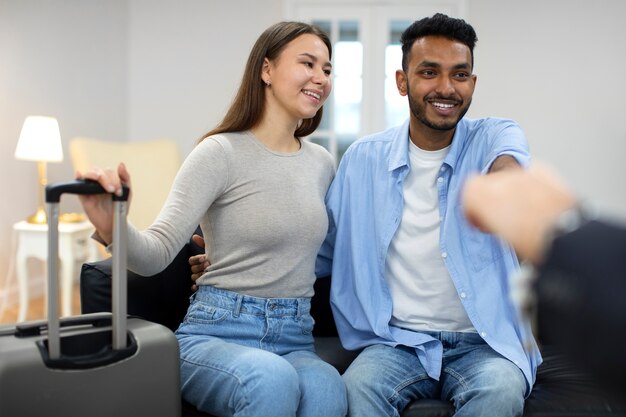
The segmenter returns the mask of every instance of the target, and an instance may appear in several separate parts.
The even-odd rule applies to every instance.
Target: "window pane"
[[[313,23],[328,33],[333,43],[333,77],[333,90],[331,96],[324,105],[324,114],[320,126],[310,140],[327,148],[335,156],[337,163],[347,148],[360,135],[362,122],[361,111],[363,92],[363,46],[359,38],[359,22],[350,20],[314,20]]]
[[[358,134],[361,126],[361,116],[363,57],[363,49],[362,44],[358,39],[358,22],[350,21],[339,21],[339,40],[334,46],[334,62],[333,66],[334,80],[334,118],[335,124],[334,131],[338,134]]]
[[[407,98],[402,96],[398,92],[395,77],[396,70],[402,69],[402,54],[400,42],[400,37],[403,30],[412,23],[409,21],[391,21],[389,24],[389,43],[386,47],[385,52],[385,107],[386,127],[391,127],[396,126],[402,123],[407,119],[409,114]]]
[[[323,109],[323,116],[319,126],[317,130],[330,130],[330,117],[332,110],[333,104],[331,98],[326,100]],[[311,23],[317,26],[325,32],[332,40],[332,26],[331,21],[325,20],[315,20]],[[324,146],[329,149],[327,142]]]
[[[328,34],[329,38],[331,35],[331,22],[327,20],[313,20],[312,23],[313,25],[317,26],[321,29]]]

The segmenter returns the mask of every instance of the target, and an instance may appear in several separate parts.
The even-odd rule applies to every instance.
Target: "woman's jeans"
[[[424,332],[441,341],[443,348],[443,358],[442,369],[439,382],[427,375],[413,348],[402,346],[373,345],[364,349],[345,372],[344,379],[348,391],[349,405],[349,415],[354,417],[373,416],[398,416],[412,400],[426,398],[435,398],[451,401],[456,409],[455,416],[492,417],[522,416],[526,383],[522,372],[517,366],[496,352],[476,333],[436,332]]]
[[[176,332],[180,348],[182,393],[184,399],[201,410],[219,416],[259,417],[276,416],[345,416],[347,412],[346,390],[340,375],[334,367],[323,361],[315,354],[312,332],[314,321],[310,314],[310,298],[257,298],[207,286],[201,286],[191,298],[191,303],[184,321]]]

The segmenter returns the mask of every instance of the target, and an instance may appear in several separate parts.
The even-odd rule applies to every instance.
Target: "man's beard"
[[[454,129],[458,123],[468,111],[471,103],[471,98],[468,100],[466,105],[462,108],[458,118],[452,121],[444,121],[440,123],[436,123],[428,119],[426,115],[426,108],[427,104],[426,101],[422,101],[422,105],[412,99],[411,94],[408,94],[408,98],[410,110],[414,117],[415,117],[426,126],[434,130],[445,131]]]

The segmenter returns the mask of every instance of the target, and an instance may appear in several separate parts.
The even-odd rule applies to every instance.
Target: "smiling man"
[[[414,22],[402,35],[403,63],[396,75],[398,93],[409,98],[410,118],[404,125],[357,140],[344,155],[326,199],[330,222],[329,233],[318,258],[318,277],[332,272],[331,302],[342,342],[347,349],[364,349],[343,376],[348,389],[349,416],[398,416],[410,401],[421,398],[439,398],[453,402],[457,416],[522,416],[524,398],[530,393],[541,358],[528,326],[521,322],[508,297],[508,277],[520,266],[513,251],[497,239],[468,225],[461,206],[461,188],[468,175],[526,166],[529,161],[528,145],[521,129],[514,121],[491,118],[472,120],[465,118],[478,79],[473,73],[473,51],[477,38],[474,29],[464,21],[440,14]]]

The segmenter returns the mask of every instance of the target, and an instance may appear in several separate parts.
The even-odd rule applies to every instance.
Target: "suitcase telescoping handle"
[[[50,359],[59,359],[61,355],[60,329],[58,311],[58,281],[57,277],[58,265],[58,226],[60,198],[62,194],[78,194],[85,195],[107,193],[99,183],[89,180],[74,180],[69,182],[56,183],[46,186],[45,197],[47,206],[48,228],[48,352]],[[126,253],[127,237],[127,229],[126,216],[129,191],[128,186],[123,186],[122,196],[112,194],[114,211],[113,218],[113,244],[112,317],[112,341],[114,350],[120,350],[126,348],[127,334],[126,312],[127,308],[127,257]]]

